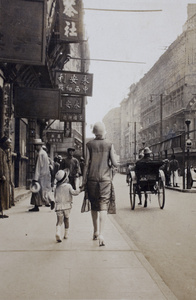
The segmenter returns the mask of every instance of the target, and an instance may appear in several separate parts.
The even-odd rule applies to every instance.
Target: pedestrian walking
[[[79,185],[82,185],[83,171],[84,171],[85,161],[84,157],[80,157],[80,162],[79,160],[80,167],[81,173],[80,171],[79,178]]]
[[[9,167],[9,163],[7,153],[8,150],[11,149],[11,139],[8,137],[5,136],[0,139],[0,218],[8,218],[8,216],[3,213],[3,210],[6,210],[10,208],[10,201],[11,195],[10,190],[11,192],[10,185],[10,176],[11,176]]]
[[[81,174],[80,164],[79,163],[78,159],[73,156],[75,151],[75,148],[71,147],[67,149],[67,157],[62,160],[61,169],[66,169],[68,168],[70,172],[69,175],[69,182],[75,190],[79,187],[79,174]]]
[[[80,189],[74,190],[70,183],[69,182],[69,169],[64,169],[66,170],[60,170],[56,173],[55,178],[57,182],[56,188],[55,191],[55,209],[57,217],[56,230],[56,239],[57,243],[62,241],[61,231],[61,227],[64,222],[64,239],[68,239],[69,221],[70,213],[72,208],[73,196],[75,196],[79,194],[80,193]]]
[[[179,167],[179,163],[174,154],[171,157],[170,164],[170,168],[171,178],[170,182],[172,183],[173,187],[179,187],[179,177],[178,173]]]
[[[130,163],[127,164],[126,175],[126,182],[128,185],[129,187],[130,183],[130,180],[131,176],[130,172],[132,168]]]
[[[49,165],[50,173],[52,177],[52,175],[54,166],[54,162],[50,157],[48,152],[48,148],[44,145],[43,144],[42,148],[45,152],[46,150],[47,156],[48,154]]]
[[[81,188],[83,190],[85,190],[85,200],[89,200],[91,205],[91,212],[93,227],[93,240],[99,240],[99,246],[105,246],[104,235],[104,227],[107,215],[107,213],[116,213],[115,208],[115,198],[114,189],[112,181],[112,173],[111,168],[112,166],[117,167],[118,165],[115,159],[114,148],[112,143],[105,138],[105,127],[103,123],[99,122],[94,124],[93,131],[96,138],[90,141],[86,145],[86,161],[84,169],[83,178],[83,182]],[[112,206],[109,204],[113,204]]]
[[[51,175],[52,189],[54,188],[55,178],[56,173],[60,170],[60,165],[58,161],[58,157],[54,157],[54,161],[52,174]]]
[[[48,205],[50,201],[50,205],[51,209],[54,209],[54,202],[51,198],[50,200],[49,194],[51,191],[51,176],[49,166],[49,161],[48,156],[46,152],[42,147],[44,143],[43,143],[41,139],[35,139],[34,142],[36,152],[37,150],[37,154],[34,177],[32,181],[32,186],[38,182],[40,186],[40,190],[36,193],[32,193],[31,200],[31,204],[35,206],[31,209],[28,210],[31,212],[35,212],[39,211],[39,206],[44,205]]]
[[[57,155],[57,157],[58,161],[57,161],[60,165],[60,169],[62,169],[62,160],[63,160],[61,155]]]
[[[51,178],[51,189],[48,194],[48,200],[46,202],[45,206],[49,207],[51,206],[53,210],[54,206],[54,197],[53,193],[54,181],[53,183],[54,175],[53,177],[54,169],[54,161],[50,158],[48,148],[44,145],[43,144],[42,149],[47,152],[48,157],[49,167]]]
[[[159,168],[162,170],[163,170],[165,177],[165,182],[166,186],[170,186],[170,178],[171,174],[170,169],[170,163],[168,159],[164,159],[163,161],[163,165]]]

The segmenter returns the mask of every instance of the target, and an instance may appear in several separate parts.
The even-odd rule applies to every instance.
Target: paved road
[[[125,181],[125,175],[116,174],[114,180],[117,203],[117,215],[113,217],[131,238],[157,272],[179,300],[196,300],[196,194],[181,193],[176,191],[166,190],[166,202],[165,207],[162,211],[158,205],[158,201],[157,197],[153,195],[147,208],[136,205],[135,211],[131,211],[129,199],[129,188]]]

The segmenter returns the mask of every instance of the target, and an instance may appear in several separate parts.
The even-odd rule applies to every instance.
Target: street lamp
[[[191,189],[191,180],[190,165],[190,161],[189,150],[191,147],[191,142],[189,132],[189,127],[191,122],[190,120],[186,120],[185,123],[187,127],[187,138],[186,142],[187,154],[187,189]]]

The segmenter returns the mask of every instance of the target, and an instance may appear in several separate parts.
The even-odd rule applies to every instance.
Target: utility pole
[[[163,94],[160,94],[160,143],[162,141],[162,137],[163,125]]]
[[[189,143],[191,147],[190,135],[189,133],[190,129],[189,127],[191,122],[190,120],[186,120],[185,122],[187,126],[187,139],[186,143],[187,149],[187,189],[191,189],[191,180],[190,165],[190,161],[189,148],[190,150]]]
[[[136,122],[134,122],[134,149],[135,163],[136,161],[136,148],[137,144],[136,135],[137,135],[136,130]]]

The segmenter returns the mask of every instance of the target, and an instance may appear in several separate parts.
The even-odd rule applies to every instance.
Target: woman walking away
[[[64,239],[67,239],[68,237],[69,222],[69,218],[72,206],[73,195],[78,195],[80,192],[80,190],[74,190],[71,185],[71,184],[68,183],[69,179],[69,169],[64,169],[66,170],[60,170],[56,173],[55,178],[57,181],[57,183],[55,191],[55,209],[57,217],[56,230],[56,239],[57,243],[62,241],[61,232],[61,226],[64,222],[65,233],[64,231]]]
[[[94,231],[93,236],[93,240],[99,239],[99,246],[104,246],[105,244],[103,235],[105,222],[106,221],[107,213],[115,213],[115,211],[111,211],[109,210],[111,202],[115,200],[114,190],[112,182],[112,167],[117,167],[118,165],[115,159],[114,149],[112,143],[105,139],[105,127],[103,123],[99,122],[94,124],[93,131],[95,135],[95,139],[90,141],[86,145],[86,161],[84,169],[83,177],[83,181],[81,189],[85,189],[89,200],[91,204],[91,213]]]

